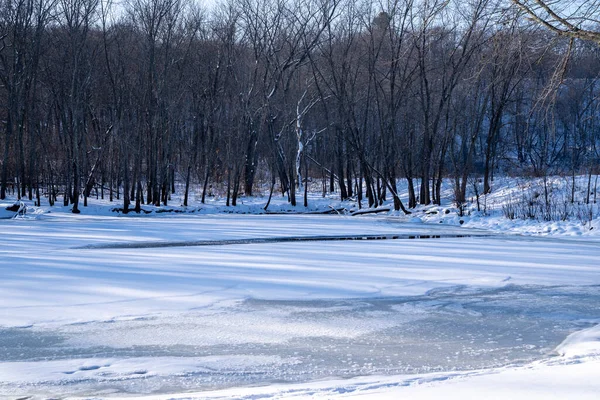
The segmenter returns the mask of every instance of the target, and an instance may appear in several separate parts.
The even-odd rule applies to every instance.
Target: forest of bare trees
[[[54,204],[59,201],[77,213],[96,194],[119,203],[123,212],[140,211],[143,204],[166,205],[174,192],[179,190],[186,206],[192,191],[199,192],[203,203],[214,186],[226,193],[228,205],[236,206],[239,195],[251,195],[260,187],[286,196],[291,204],[306,204],[309,184],[318,180],[323,188],[373,208],[392,198],[395,209],[407,212],[418,204],[440,204],[442,179],[452,179],[456,202],[464,202],[470,180],[481,179],[483,194],[492,191],[495,173],[532,176],[600,174],[600,49],[597,30],[598,6],[574,10],[583,14],[575,19],[568,9],[552,9],[552,2],[487,0],[219,0],[208,7],[187,0],[128,0],[119,4],[106,0],[0,0],[0,200],[10,196]],[[408,180],[408,202],[404,204],[397,192],[397,181]]]

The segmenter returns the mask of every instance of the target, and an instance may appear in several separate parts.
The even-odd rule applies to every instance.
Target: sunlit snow
[[[515,236],[460,227],[401,222],[395,217],[366,217],[291,215],[220,215],[147,218],[74,216],[48,213],[36,219],[1,220],[3,235],[0,255],[0,393],[12,397],[155,395],[204,391],[194,396],[234,397],[273,389],[272,398],[284,397],[297,384],[302,396],[380,395],[413,385],[416,378],[429,382],[478,377],[494,370],[504,375],[526,367],[544,371],[558,361],[558,368],[567,368],[574,359],[591,366],[597,364],[600,315],[600,243],[592,238],[572,240]],[[398,239],[334,241],[244,242],[217,245],[156,247],[164,243],[347,235],[376,235]],[[144,243],[136,248],[110,248],[116,243]],[[343,385],[334,382],[340,378],[350,379]],[[325,379],[329,384],[310,384]],[[270,389],[251,388],[268,384]]]

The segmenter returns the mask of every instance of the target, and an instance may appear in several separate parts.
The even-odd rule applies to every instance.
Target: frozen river
[[[516,365],[556,356],[555,349],[569,334],[600,323],[600,281],[597,242],[496,237],[482,237],[482,233],[454,228],[401,225],[382,219],[351,220],[334,217],[217,218],[132,219],[125,229],[121,220],[91,219],[82,225],[60,219],[12,224],[15,235],[4,253],[1,263],[0,306],[0,393],[10,396],[45,396],[168,393],[372,375],[426,374],[431,372],[462,371]],[[345,236],[372,240],[316,241],[315,235]],[[209,246],[212,241],[233,241],[226,246]],[[428,239],[405,240],[415,236],[436,236]],[[276,239],[306,237],[309,241]]]
[[[247,300],[236,305],[198,310],[171,317],[139,318],[67,325],[54,330],[41,331],[33,328],[0,329],[0,362],[14,365],[19,362],[46,369],[45,380],[4,385],[3,390],[16,395],[45,394],[60,394],[98,395],[112,393],[157,393],[288,382],[301,382],[332,377],[350,377],[375,374],[407,374],[478,369],[525,363],[555,355],[552,350],[571,332],[591,326],[592,321],[600,321],[600,287],[544,287],[510,285],[502,288],[482,291],[459,287],[433,291],[421,296],[390,298],[289,301]],[[266,337],[245,337],[244,326],[250,325],[248,332],[252,336],[257,324],[264,324]]]

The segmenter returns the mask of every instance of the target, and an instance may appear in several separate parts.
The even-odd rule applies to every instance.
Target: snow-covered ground
[[[153,398],[418,398],[598,398],[600,357],[600,229],[596,218],[585,225],[575,218],[561,222],[509,220],[496,213],[459,216],[451,205],[421,209],[411,215],[256,215],[263,199],[245,199],[246,214],[226,214],[220,205],[192,208],[193,213],[152,213],[142,217],[117,215],[108,203],[96,202],[78,215],[69,214],[67,209],[43,207],[23,219],[0,219],[0,397]],[[312,198],[312,211],[353,206]],[[287,207],[276,202],[273,210],[285,211]],[[314,241],[315,237],[341,239]]]

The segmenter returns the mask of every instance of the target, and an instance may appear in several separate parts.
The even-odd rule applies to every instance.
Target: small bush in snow
[[[556,190],[550,186],[547,191],[548,195],[544,194],[544,190],[539,190],[539,188],[522,186],[522,195],[517,198],[510,197],[502,206],[502,214],[509,219],[522,219],[527,220],[531,219],[541,221],[566,221],[573,218],[578,220],[585,226],[591,228],[593,219],[600,217],[598,207],[594,204],[587,204],[575,202],[571,202],[570,198],[564,191]]]
[[[594,204],[577,204],[575,207],[575,216],[579,222],[580,221],[582,225],[591,230],[592,228],[592,223],[594,219],[600,217],[598,209]]]

